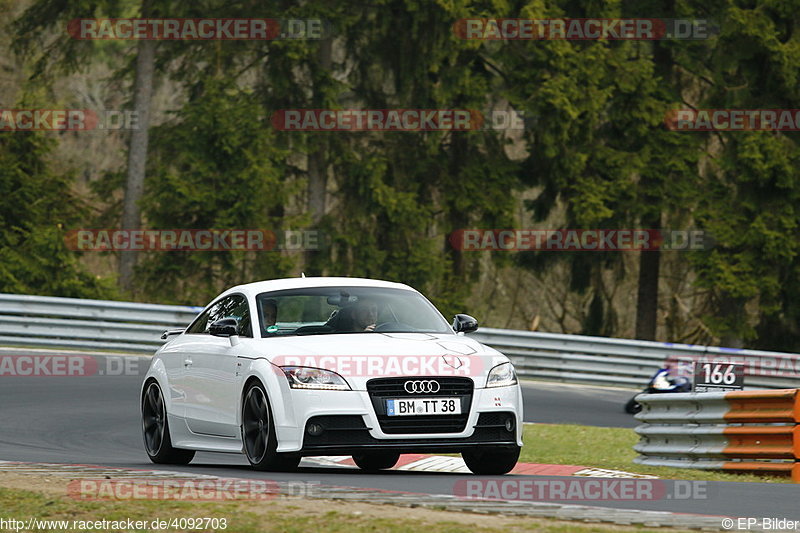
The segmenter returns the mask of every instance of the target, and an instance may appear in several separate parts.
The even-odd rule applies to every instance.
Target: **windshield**
[[[408,290],[370,287],[318,287],[277,291],[259,294],[256,299],[262,337],[348,333],[376,333],[400,332],[423,333],[453,333],[452,329],[432,304],[417,292]]]

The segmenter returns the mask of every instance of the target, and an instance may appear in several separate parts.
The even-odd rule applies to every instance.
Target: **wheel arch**
[[[243,383],[241,391],[238,398],[237,415],[237,423],[241,428],[242,422],[242,413],[244,398],[247,391],[252,384],[256,383],[260,384],[264,391],[269,404],[272,417],[280,419],[281,421],[285,419],[284,411],[287,399],[282,396],[281,380],[286,381],[282,371],[266,359],[259,359],[253,362]]]
[[[156,377],[152,376],[148,376],[144,381],[141,388],[140,393],[140,405],[144,400],[144,398],[146,391],[150,384],[155,382],[157,384],[161,387],[163,393],[163,388],[156,378]]]
[[[141,403],[144,397],[145,392],[150,383],[154,381],[157,383],[161,390],[167,413],[174,412],[172,408],[172,395],[170,391],[169,381],[163,360],[157,358],[152,363],[142,383],[140,390],[140,411],[141,409]]]
[[[241,418],[241,411],[243,407],[244,401],[245,396],[247,392],[253,384],[257,384],[261,385],[263,389],[269,400],[269,393],[266,387],[260,377],[256,375],[250,375],[245,381],[242,388],[239,398],[239,420],[240,426],[242,421]]]

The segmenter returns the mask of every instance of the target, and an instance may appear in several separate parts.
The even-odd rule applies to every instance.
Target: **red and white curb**
[[[144,474],[153,479],[215,479],[219,476],[160,470],[140,470],[125,468],[114,468],[91,465],[44,463],[33,463],[6,461],[0,461],[0,472],[6,471],[15,473],[49,475],[63,477],[91,477],[138,478]],[[550,476],[573,476],[619,478],[657,479],[656,477],[620,471],[577,466],[524,463],[518,463],[511,474]],[[456,473],[471,473],[460,457],[413,454],[401,455],[397,464],[391,470],[423,472]],[[303,458],[300,467],[332,467],[358,469],[350,456],[315,456]]]
[[[658,477],[621,471],[586,467],[582,466],[527,463],[518,463],[511,473],[521,475],[598,477],[644,479],[655,479]],[[421,454],[403,454],[391,470],[423,472],[454,473],[462,473],[469,474],[470,471],[460,456],[444,456]],[[314,456],[302,458],[301,466],[316,467],[334,467],[357,468],[351,456]]]
[[[583,468],[571,475],[576,476],[593,477],[614,478],[648,479],[658,479],[657,476],[648,475],[631,473],[623,471],[605,469],[595,468]]]

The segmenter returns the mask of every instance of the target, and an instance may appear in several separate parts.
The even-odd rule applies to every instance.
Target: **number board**
[[[740,363],[718,362],[713,361],[711,362],[701,362],[695,363],[694,374],[693,392],[722,392],[742,390],[744,385],[744,364]]]

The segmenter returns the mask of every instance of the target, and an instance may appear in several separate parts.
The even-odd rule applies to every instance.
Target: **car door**
[[[206,309],[193,321],[182,335],[168,343],[161,352],[161,356],[164,363],[169,385],[171,400],[170,414],[185,419],[189,392],[187,388],[187,371],[192,363],[193,355],[199,350],[199,346],[206,342],[208,337],[207,328],[210,323],[209,317],[217,310],[217,303]]]
[[[227,437],[239,437],[239,429],[237,423],[236,408],[241,387],[240,363],[237,357],[238,347],[232,345],[229,338],[213,336],[208,332],[208,328],[214,321],[224,318],[236,318],[238,325],[237,330],[240,337],[252,337],[251,316],[248,300],[242,295],[236,294],[221,299],[210,312],[202,336],[202,342],[194,343],[187,352],[189,361],[185,369],[186,402],[185,410],[187,425],[192,432],[200,434]]]

